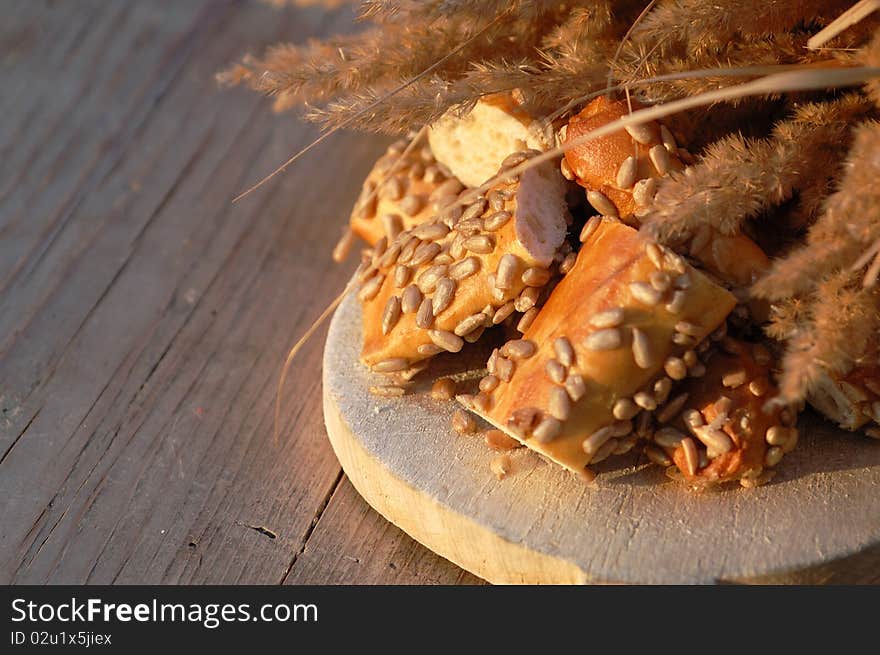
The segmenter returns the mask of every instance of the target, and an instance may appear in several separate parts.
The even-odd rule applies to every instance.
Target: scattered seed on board
[[[602,221],[601,216],[594,216],[587,220],[579,235],[579,239],[581,243],[586,242],[590,237],[599,227]]]
[[[387,302],[382,317],[382,331],[383,335],[387,335],[392,330],[399,320],[401,315],[401,301],[399,297],[395,296],[390,296]]]
[[[632,333],[632,351],[635,363],[641,368],[646,369],[653,368],[656,364],[656,358],[647,335],[640,328],[633,328]]]
[[[585,338],[583,343],[586,348],[592,351],[601,351],[612,350],[620,347],[622,343],[622,336],[620,330],[616,328],[611,328],[607,329],[602,329],[592,333]]]
[[[510,474],[513,468],[511,458],[506,454],[500,454],[492,459],[490,462],[490,469],[497,479],[502,480]]]
[[[526,332],[537,317],[539,312],[538,308],[532,307],[523,314],[516,327],[517,330],[522,333]]]
[[[555,359],[549,359],[545,365],[545,371],[550,379],[557,384],[563,384],[565,380],[567,372],[565,366]]]
[[[436,380],[433,384],[431,390],[431,397],[437,400],[450,400],[454,398],[456,393],[456,383],[450,378],[444,377]]]
[[[457,433],[463,435],[473,433],[476,429],[476,422],[472,416],[467,412],[458,408],[453,414],[452,419],[452,427]]]
[[[624,322],[625,314],[623,308],[618,307],[602,311],[595,314],[589,318],[589,324],[594,327],[599,328],[612,328],[620,326]]]
[[[618,170],[616,177],[616,183],[619,188],[624,189],[631,189],[637,180],[638,162],[634,156],[629,156],[621,165]]]
[[[587,192],[587,200],[600,214],[614,218],[619,218],[619,213],[617,208],[611,200],[601,192],[592,190]]]
[[[456,283],[449,278],[444,277],[437,281],[436,288],[433,296],[432,305],[432,314],[437,317],[451,305],[455,297]]]
[[[422,298],[422,300],[417,311],[416,318],[416,325],[421,328],[428,329],[432,327],[434,322],[434,315],[432,309],[432,299],[428,297]]]
[[[484,434],[484,443],[491,449],[501,451],[508,451],[520,447],[520,443],[515,439],[511,437],[502,431],[497,429],[489,429]]]

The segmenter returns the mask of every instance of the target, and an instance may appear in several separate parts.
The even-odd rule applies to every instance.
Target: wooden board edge
[[[331,394],[324,391],[323,398],[325,424],[332,447],[343,469],[357,491],[376,511],[419,543],[471,573],[493,584],[585,584],[591,582],[583,571],[573,563],[545,554],[535,552],[521,545],[508,541],[471,519],[455,512],[434,498],[398,477],[363,447],[336,407]]]

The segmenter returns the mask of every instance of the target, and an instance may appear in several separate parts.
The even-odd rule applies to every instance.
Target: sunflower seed
[[[463,243],[465,249],[480,254],[487,254],[492,252],[495,246],[494,238],[489,235],[482,234],[468,237]]]
[[[633,187],[633,198],[637,207],[645,208],[650,206],[657,191],[657,179],[650,177],[639,181]]]
[[[459,409],[453,413],[452,420],[452,427],[457,433],[463,435],[475,432],[477,427],[476,422],[471,414],[463,410]]]
[[[600,192],[589,190],[586,195],[588,202],[602,215],[617,218],[620,216],[616,206],[607,196]]]
[[[487,203],[485,199],[480,199],[465,208],[460,219],[460,223],[477,219],[481,217],[485,210]]]
[[[666,467],[670,466],[674,463],[666,454],[663,450],[652,445],[650,445],[645,448],[645,454],[651,462],[659,466]]]
[[[431,191],[429,198],[432,201],[444,196],[457,196],[464,188],[462,184],[455,178],[451,178],[444,181]],[[431,166],[426,171],[425,179],[427,180],[429,171],[431,170]]]
[[[488,413],[491,410],[494,403],[493,399],[488,393],[480,392],[473,397],[473,405],[476,410],[484,414]]]
[[[599,351],[612,350],[620,347],[622,342],[622,338],[620,330],[615,328],[602,329],[592,333],[585,338],[583,344],[586,348],[592,351]]]
[[[594,327],[599,328],[612,328],[620,326],[624,321],[625,316],[624,309],[620,307],[604,310],[595,314],[589,318],[589,324]]]
[[[664,145],[655,145],[649,151],[649,158],[660,176],[666,175],[669,171],[671,163],[670,154]]]
[[[516,327],[517,330],[522,333],[526,332],[537,317],[539,310],[535,306],[525,312],[522,316]]]
[[[438,354],[445,351],[441,348],[432,343],[427,344],[422,344],[417,347],[417,352],[421,355],[425,357],[430,357]]]
[[[399,321],[401,314],[401,300],[396,296],[390,296],[384,309],[382,317],[382,334],[387,335]]]
[[[332,257],[333,261],[340,263],[347,259],[355,240],[355,235],[351,229],[346,229],[343,233],[332,252]]]
[[[571,343],[568,338],[564,336],[560,336],[554,340],[553,348],[557,358],[562,365],[567,368],[573,365],[575,361],[575,353]]]
[[[660,127],[660,137],[663,144],[672,155],[677,155],[678,147],[677,143],[672,133],[666,126],[661,124]]]
[[[422,294],[416,285],[409,285],[404,290],[401,297],[401,309],[403,313],[411,313],[417,311],[422,300]]]
[[[422,299],[417,312],[415,321],[417,326],[424,329],[428,329],[432,327],[434,322],[434,315],[432,309],[432,298],[426,297]]]
[[[549,413],[554,417],[560,421],[564,421],[569,418],[571,410],[571,401],[566,391],[560,387],[555,387],[550,390],[549,403]]]
[[[634,394],[633,399],[636,405],[648,411],[652,411],[656,409],[657,403],[654,397],[649,392],[641,391]]]
[[[728,373],[722,377],[722,382],[723,386],[731,388],[736,388],[746,383],[747,381],[747,372],[743,369],[739,369]]]
[[[496,310],[492,318],[492,323],[495,325],[499,324],[509,317],[515,310],[514,301],[509,301]]]
[[[495,279],[495,286],[500,289],[511,289],[523,264],[522,260],[516,255],[509,253],[502,256],[499,262]]]
[[[550,273],[547,269],[538,267],[531,267],[524,271],[521,278],[524,284],[530,287],[541,287],[547,284],[550,278]]]
[[[540,443],[548,443],[558,436],[562,429],[562,425],[559,419],[548,416],[542,419],[534,429],[531,436]]]
[[[665,448],[677,448],[680,444],[682,440],[686,438],[686,435],[674,428],[670,427],[659,428],[654,434],[653,437],[654,442]]]
[[[493,190],[488,194],[487,199],[492,210],[496,211],[500,211],[505,208],[506,200],[503,196],[496,191]]]
[[[711,450],[718,454],[726,453],[733,449],[734,445],[732,440],[726,433],[719,429],[713,429],[707,426],[695,428],[693,431],[696,437]]]
[[[683,450],[685,465],[690,476],[696,475],[699,465],[699,455],[695,442],[689,437],[685,437],[680,444]]]
[[[768,379],[764,377],[753,379],[749,384],[748,388],[751,394],[757,397],[762,397],[769,391],[770,385]]]
[[[579,239],[581,243],[586,242],[598,228],[601,224],[602,220],[600,216],[594,216],[587,220],[579,235]]]
[[[560,170],[562,174],[567,180],[571,181],[575,180],[575,175],[565,157],[563,157],[560,162]]]
[[[541,289],[534,287],[528,287],[522,291],[515,301],[515,309],[520,312],[525,312],[535,306],[540,295]]]
[[[684,334],[691,337],[699,337],[702,335],[703,331],[702,327],[686,321],[680,321],[675,324],[675,330],[680,333]]]
[[[371,300],[377,296],[381,288],[385,278],[385,276],[380,274],[369,279],[362,287],[358,294],[358,298],[362,301],[367,301]]]
[[[449,352],[457,353],[461,350],[464,344],[463,340],[459,337],[451,332],[443,330],[432,329],[428,331],[428,336],[434,344]]]
[[[491,232],[496,231],[505,225],[509,221],[512,216],[511,212],[502,210],[501,211],[497,211],[483,219],[483,229]]]
[[[481,267],[481,262],[477,257],[470,256],[454,264],[449,268],[448,273],[450,278],[457,281],[465,279],[473,275],[479,271]]]
[[[396,288],[402,288],[406,286],[410,280],[412,271],[407,265],[399,264],[395,266],[393,274],[394,284]]]
[[[486,315],[482,313],[475,313],[461,320],[455,327],[454,332],[457,336],[463,337],[478,328],[485,325]]]
[[[633,418],[642,410],[630,398],[620,398],[613,404],[612,413],[615,418],[619,420],[628,420]]]
[[[454,299],[457,284],[449,278],[444,277],[437,281],[436,288],[433,296],[432,307],[432,312],[434,316],[438,316],[450,306]]]
[[[765,455],[764,465],[771,468],[777,466],[783,457],[784,452],[782,448],[777,446],[773,446],[768,449]]]
[[[484,392],[489,393],[495,390],[498,386],[500,382],[498,377],[490,374],[482,378],[479,383],[479,389]]]
[[[403,371],[409,367],[409,361],[405,358],[399,357],[397,358],[391,358],[380,361],[371,366],[371,371],[377,373],[387,373]]]
[[[790,428],[786,428],[780,425],[774,425],[767,429],[765,436],[767,443],[773,446],[782,446],[786,444],[790,438]]]
[[[649,145],[657,141],[656,130],[652,123],[643,123],[641,124],[629,125],[624,128],[636,142],[643,145]]]
[[[658,405],[665,403],[672,388],[672,380],[667,377],[663,377],[655,382],[653,388],[654,397]]]
[[[643,282],[633,282],[629,284],[629,288],[632,295],[638,302],[651,306],[658,304],[662,298],[662,294],[655,289],[650,284]]]
[[[535,354],[537,347],[535,343],[527,339],[509,340],[501,349],[502,354],[513,359],[525,359],[529,358]]]
[[[668,402],[656,415],[658,422],[663,423],[667,423],[676,417],[681,411],[689,396],[687,392],[680,394]]]
[[[416,237],[424,241],[436,241],[445,237],[450,231],[448,227],[442,223],[426,223],[417,226],[410,232]]]
[[[414,266],[419,266],[433,260],[442,250],[441,246],[435,242],[422,242],[416,249],[413,255],[410,263]]]
[[[654,242],[648,242],[645,247],[647,256],[655,267],[659,269],[663,268],[663,252],[661,247]]]
[[[622,189],[631,189],[637,180],[638,162],[634,156],[628,156],[623,162],[618,169],[616,177],[616,185]]]
[[[555,359],[549,359],[545,365],[545,371],[550,379],[557,384],[563,384],[567,373],[566,368],[560,362]]]
[[[668,274],[662,271],[654,271],[649,277],[650,285],[656,290],[661,293],[667,292],[671,284],[671,280]]]
[[[632,343],[632,351],[635,363],[642,369],[648,369],[656,366],[656,356],[652,349],[650,342],[647,336],[641,329],[633,328],[632,333],[633,340]]]
[[[369,387],[370,394],[371,393],[378,396],[387,397],[401,397],[406,393],[406,389],[403,387],[395,385],[378,385]]]
[[[579,401],[586,393],[586,384],[582,376],[578,374],[569,374],[565,381],[565,388],[571,399],[575,402]]]
[[[559,274],[565,275],[569,273],[574,267],[577,261],[577,253],[571,252],[566,255],[563,259],[559,266]]]
[[[448,269],[448,265],[436,264],[425,269],[417,278],[416,283],[420,290],[425,294],[433,292],[438,282],[446,273]]]
[[[505,357],[499,356],[496,361],[496,374],[502,381],[506,382],[510,381],[515,371],[515,363],[511,360]]]

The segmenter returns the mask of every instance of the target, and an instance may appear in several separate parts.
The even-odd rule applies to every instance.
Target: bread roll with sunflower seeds
[[[637,231],[615,220],[594,217],[582,232],[583,246],[572,269],[563,277],[522,337],[493,352],[488,363],[489,374],[499,381],[491,389],[465,401],[474,411],[521,442],[574,472],[583,473],[587,465],[633,447],[640,413],[653,411],[671,395],[675,382],[697,372],[698,361],[680,371],[666,372],[665,363],[671,357],[681,358],[718,327],[736,304],[734,296],[685,262],[680,256],[644,239]]]
[[[472,110],[463,116],[447,113],[431,126],[428,133],[428,140],[435,157],[468,187],[478,187],[491,178],[499,168],[506,157],[512,153],[528,149],[543,151],[549,149],[554,144],[552,130],[545,128],[522,109],[515,93],[500,93],[485,97],[476,103]]]
[[[654,121],[620,130],[609,135],[571,147],[566,151],[562,165],[564,174],[586,189],[587,199],[600,214],[620,218],[626,222],[636,223],[635,215],[649,207],[657,187],[657,180],[671,171],[678,171],[684,168],[675,139],[666,127]],[[626,100],[611,100],[601,95],[568,121],[561,140],[568,143],[595,129],[630,114]],[[638,109],[642,106],[633,101],[632,110]]]
[[[797,443],[797,430],[794,426],[795,414],[768,401],[777,395],[778,390],[772,380],[773,361],[768,350],[762,346],[725,337],[709,356],[703,377],[686,379],[677,389],[667,408],[660,408],[655,414],[656,425],[653,434],[653,447],[663,450],[687,480],[697,485],[743,480],[745,486],[754,486],[767,478],[766,472],[775,468],[785,454],[791,451]]]
[[[429,146],[418,147],[405,154],[406,142],[402,141],[392,145],[376,163],[363,183],[361,194],[354,207],[350,219],[350,229],[372,247],[383,237],[391,241],[402,231],[423,223],[436,215],[437,207],[447,204],[464,188],[460,181],[452,177],[448,169],[437,162]]]
[[[496,185],[485,195],[465,206],[460,216],[452,215],[404,231],[374,253],[373,264],[361,274],[360,298],[363,302],[363,362],[377,372],[395,372],[444,351],[458,352],[466,341],[475,341],[484,328],[510,315],[523,296],[533,304],[538,293],[551,279],[550,267],[565,238],[568,210],[564,201],[565,183],[555,166],[547,162],[525,171],[520,178]],[[515,159],[522,161],[535,152],[518,155]]]
[[[865,428],[865,433],[875,438],[880,438],[880,432],[876,429],[880,421],[880,365],[877,360],[880,355],[880,347],[868,348],[864,359],[844,375],[827,371],[822,375],[816,387],[807,397],[808,402],[820,412],[845,430],[854,431]]]

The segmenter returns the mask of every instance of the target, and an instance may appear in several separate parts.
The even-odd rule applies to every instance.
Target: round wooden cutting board
[[[329,330],[323,361],[324,411],[328,435],[343,468],[359,493],[381,514],[431,550],[492,583],[575,583],[880,582],[880,442],[845,433],[811,415],[802,417],[800,446],[785,459],[776,478],[767,486],[749,490],[737,486],[696,494],[667,479],[662,471],[635,456],[603,462],[596,486],[587,486],[567,472],[522,448],[512,452],[513,474],[498,481],[488,469],[493,455],[479,436],[460,437],[449,428],[455,401],[434,401],[427,392],[435,376],[453,373],[473,381],[486,358],[485,346],[472,348],[465,356],[439,358],[404,398],[380,398],[367,391],[380,380],[357,361],[361,342],[360,307],[351,293],[335,314]],[[468,372],[464,359],[474,364]]]

